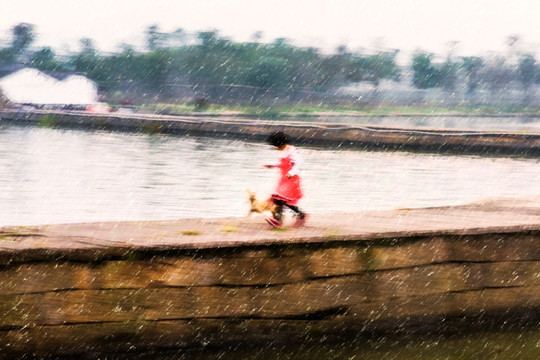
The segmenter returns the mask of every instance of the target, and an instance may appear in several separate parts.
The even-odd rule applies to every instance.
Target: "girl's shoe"
[[[265,218],[265,219],[272,227],[277,228],[281,228],[283,225],[280,221],[274,218]]]
[[[303,213],[303,214],[297,216],[297,218],[294,224],[295,227],[299,227],[304,226],[306,222],[309,217],[309,214],[307,214]]]

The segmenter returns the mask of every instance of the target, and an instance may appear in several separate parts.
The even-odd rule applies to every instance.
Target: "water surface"
[[[199,217],[246,216],[248,209],[246,189],[255,189],[263,198],[270,194],[277,178],[277,171],[262,168],[262,164],[275,162],[279,153],[264,144],[211,138],[54,129],[37,127],[2,126],[0,132],[0,225],[13,225],[120,220],[143,220]],[[302,158],[305,198],[300,205],[311,213],[421,207],[462,204],[486,198],[527,196],[540,194],[540,159],[463,156],[449,156],[400,152],[379,152],[325,148],[299,147]]]

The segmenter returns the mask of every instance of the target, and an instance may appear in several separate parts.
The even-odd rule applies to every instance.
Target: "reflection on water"
[[[247,212],[246,188],[255,189],[264,197],[271,192],[277,175],[274,170],[263,169],[261,165],[275,160],[279,154],[263,144],[217,139],[117,133],[98,131],[94,132],[28,127],[5,126],[0,129],[0,225],[17,225],[112,220],[163,219],[193,217],[245,216]],[[483,198],[507,196],[526,196],[540,193],[540,159],[486,158],[475,156],[448,156],[394,152],[372,152],[301,147],[300,153],[304,160],[304,184],[306,196],[301,205],[309,212],[316,213],[462,204]]]

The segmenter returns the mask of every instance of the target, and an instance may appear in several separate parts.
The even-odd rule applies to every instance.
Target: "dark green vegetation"
[[[536,111],[539,105],[534,103],[531,90],[535,84],[540,84],[540,66],[532,54],[510,51],[489,58],[475,57],[456,57],[450,53],[441,59],[430,53],[420,51],[414,54],[408,66],[400,66],[396,60],[400,50],[391,49],[372,52],[354,52],[341,45],[333,54],[324,54],[318,48],[294,46],[285,39],[277,39],[271,43],[261,43],[259,34],[250,42],[234,42],[213,31],[186,34],[182,29],[169,33],[161,32],[156,25],[146,28],[147,48],[142,52],[125,43],[115,54],[101,54],[90,38],[81,38],[79,52],[59,57],[51,47],[30,49],[37,30],[30,24],[22,23],[11,27],[11,44],[0,49],[0,69],[28,66],[55,73],[82,73],[97,83],[104,100],[112,104],[185,104],[195,111],[205,111],[215,104],[253,106],[280,106],[295,104],[309,104],[313,106],[348,106],[353,108],[386,105],[436,104],[443,108],[470,105],[489,105],[492,112],[501,112],[499,108],[493,109],[493,104],[503,105],[517,111]],[[409,77],[414,90],[439,89],[452,101],[435,101],[426,97],[424,91],[400,100],[381,97],[378,93],[382,80],[402,81]],[[368,96],[348,96],[336,90],[343,86],[358,83],[370,84],[372,91]],[[517,91],[520,96],[507,97],[506,101],[500,101],[501,94],[512,94]]]

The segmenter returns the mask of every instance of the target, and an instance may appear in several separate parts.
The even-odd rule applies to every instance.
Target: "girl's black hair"
[[[279,131],[268,136],[267,140],[266,140],[268,144],[269,144],[276,147],[281,147],[284,145],[290,144],[290,142],[289,138],[284,132],[280,131]]]

